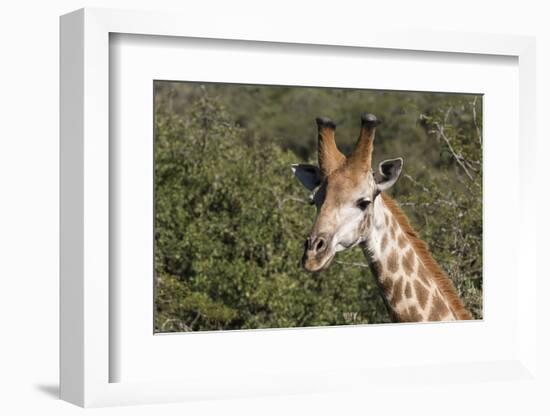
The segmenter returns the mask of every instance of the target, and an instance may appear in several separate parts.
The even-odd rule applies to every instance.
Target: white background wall
[[[59,79],[58,16],[83,6],[185,11],[208,24],[208,15],[215,14],[281,21],[282,31],[286,25],[298,25],[306,30],[308,25],[322,25],[331,31],[337,31],[340,25],[386,25],[392,27],[426,27],[441,30],[537,35],[538,46],[538,162],[533,160],[533,175],[539,176],[541,214],[547,201],[545,159],[548,149],[549,128],[544,121],[549,113],[550,49],[549,13],[544,9],[545,1],[485,1],[476,0],[430,1],[315,1],[310,3],[294,1],[197,1],[193,2],[158,0],[69,1],[65,0],[35,1],[5,1],[0,5],[0,141],[0,283],[0,317],[2,325],[0,348],[0,414],[76,414],[83,410],[55,399],[58,393],[58,94]],[[147,414],[282,414],[361,414],[370,413],[368,396],[354,397],[341,393],[332,395],[225,401],[93,410],[100,415]],[[533,408],[533,399],[523,395],[503,394],[500,402],[485,403],[482,391],[474,397],[458,397],[442,409],[439,401],[427,396],[425,409],[410,409],[398,398],[388,402],[387,413],[392,414],[392,410],[405,409],[419,413],[478,414],[482,411],[504,414],[535,414],[544,410]],[[541,236],[548,231],[548,220],[540,220],[539,249],[542,260],[548,245]],[[545,284],[537,290],[543,291],[549,287]]]

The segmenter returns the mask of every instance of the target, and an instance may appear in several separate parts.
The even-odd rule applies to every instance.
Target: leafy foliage
[[[380,158],[405,156],[405,173],[392,192],[438,260],[456,284],[467,305],[477,318],[481,316],[482,266],[481,250],[482,234],[480,99],[467,95],[401,93],[303,88],[211,85],[157,82],[155,122],[155,227],[156,309],[155,330],[160,332],[331,325],[389,322],[389,317],[360,249],[338,254],[336,263],[320,275],[307,275],[299,266],[303,243],[314,217],[314,208],[308,204],[307,194],[291,176],[290,164],[315,158],[315,115],[327,114],[344,125],[337,133],[342,149],[350,150],[356,133],[358,114],[367,109],[381,115],[385,122],[378,135],[376,153]]]

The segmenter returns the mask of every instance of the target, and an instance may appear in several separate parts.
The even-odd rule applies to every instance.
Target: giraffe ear
[[[318,187],[321,181],[322,176],[320,170],[317,166],[306,164],[292,164],[292,170],[295,176],[307,189],[311,191]]]
[[[399,177],[401,173],[403,165],[403,158],[396,158],[382,161],[379,165],[379,170],[374,176],[379,190],[384,191],[388,189],[395,184]]]

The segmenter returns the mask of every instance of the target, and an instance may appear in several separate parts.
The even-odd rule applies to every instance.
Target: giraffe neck
[[[374,202],[373,222],[367,234],[363,248],[392,319],[398,322],[437,321],[446,320],[471,319],[471,315],[464,307],[451,282],[430,255],[424,242],[420,240],[393,200],[382,193]]]

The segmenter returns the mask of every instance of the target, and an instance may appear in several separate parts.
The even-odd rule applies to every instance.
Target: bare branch
[[[175,319],[167,318],[161,325],[161,331],[165,331],[168,324],[175,321]]]
[[[201,316],[201,312],[199,311],[197,311],[196,315],[192,321],[189,326],[189,327],[191,331],[193,327]]]
[[[274,198],[277,203],[278,209],[281,210],[284,204],[289,201],[297,202],[305,204],[309,204],[309,201],[303,198],[296,197],[291,195],[283,196],[285,197],[281,198],[279,196],[273,189],[269,188],[264,188],[267,189],[272,194]]]
[[[441,205],[445,205],[453,207],[457,207],[456,202],[451,201],[444,198],[440,195],[434,195],[432,191],[421,184],[408,174],[403,174],[403,177],[407,179],[413,183],[417,187],[434,199],[430,202],[419,203],[411,202],[401,202],[400,205],[403,206],[424,206]]]
[[[335,263],[343,265],[358,267],[363,268],[370,268],[370,266],[368,264],[356,262],[347,262],[336,260]]]
[[[444,117],[444,124],[447,124],[448,119],[451,111],[452,110],[452,106],[450,106],[447,110]]]
[[[426,193],[430,195],[431,195],[431,191],[423,185],[421,184],[408,174],[403,174],[404,177],[409,180],[416,186],[420,188]]]
[[[445,135],[444,128],[437,122],[433,122],[437,129],[440,137],[445,141],[451,153],[456,161],[462,168],[470,180],[474,181],[473,177],[464,163],[464,158],[456,152],[451,143],[449,138]]]
[[[480,145],[482,144],[482,138],[481,131],[478,125],[477,120],[476,104],[477,100],[477,96],[475,96],[473,101],[472,104],[472,109],[473,121],[477,134]]]

